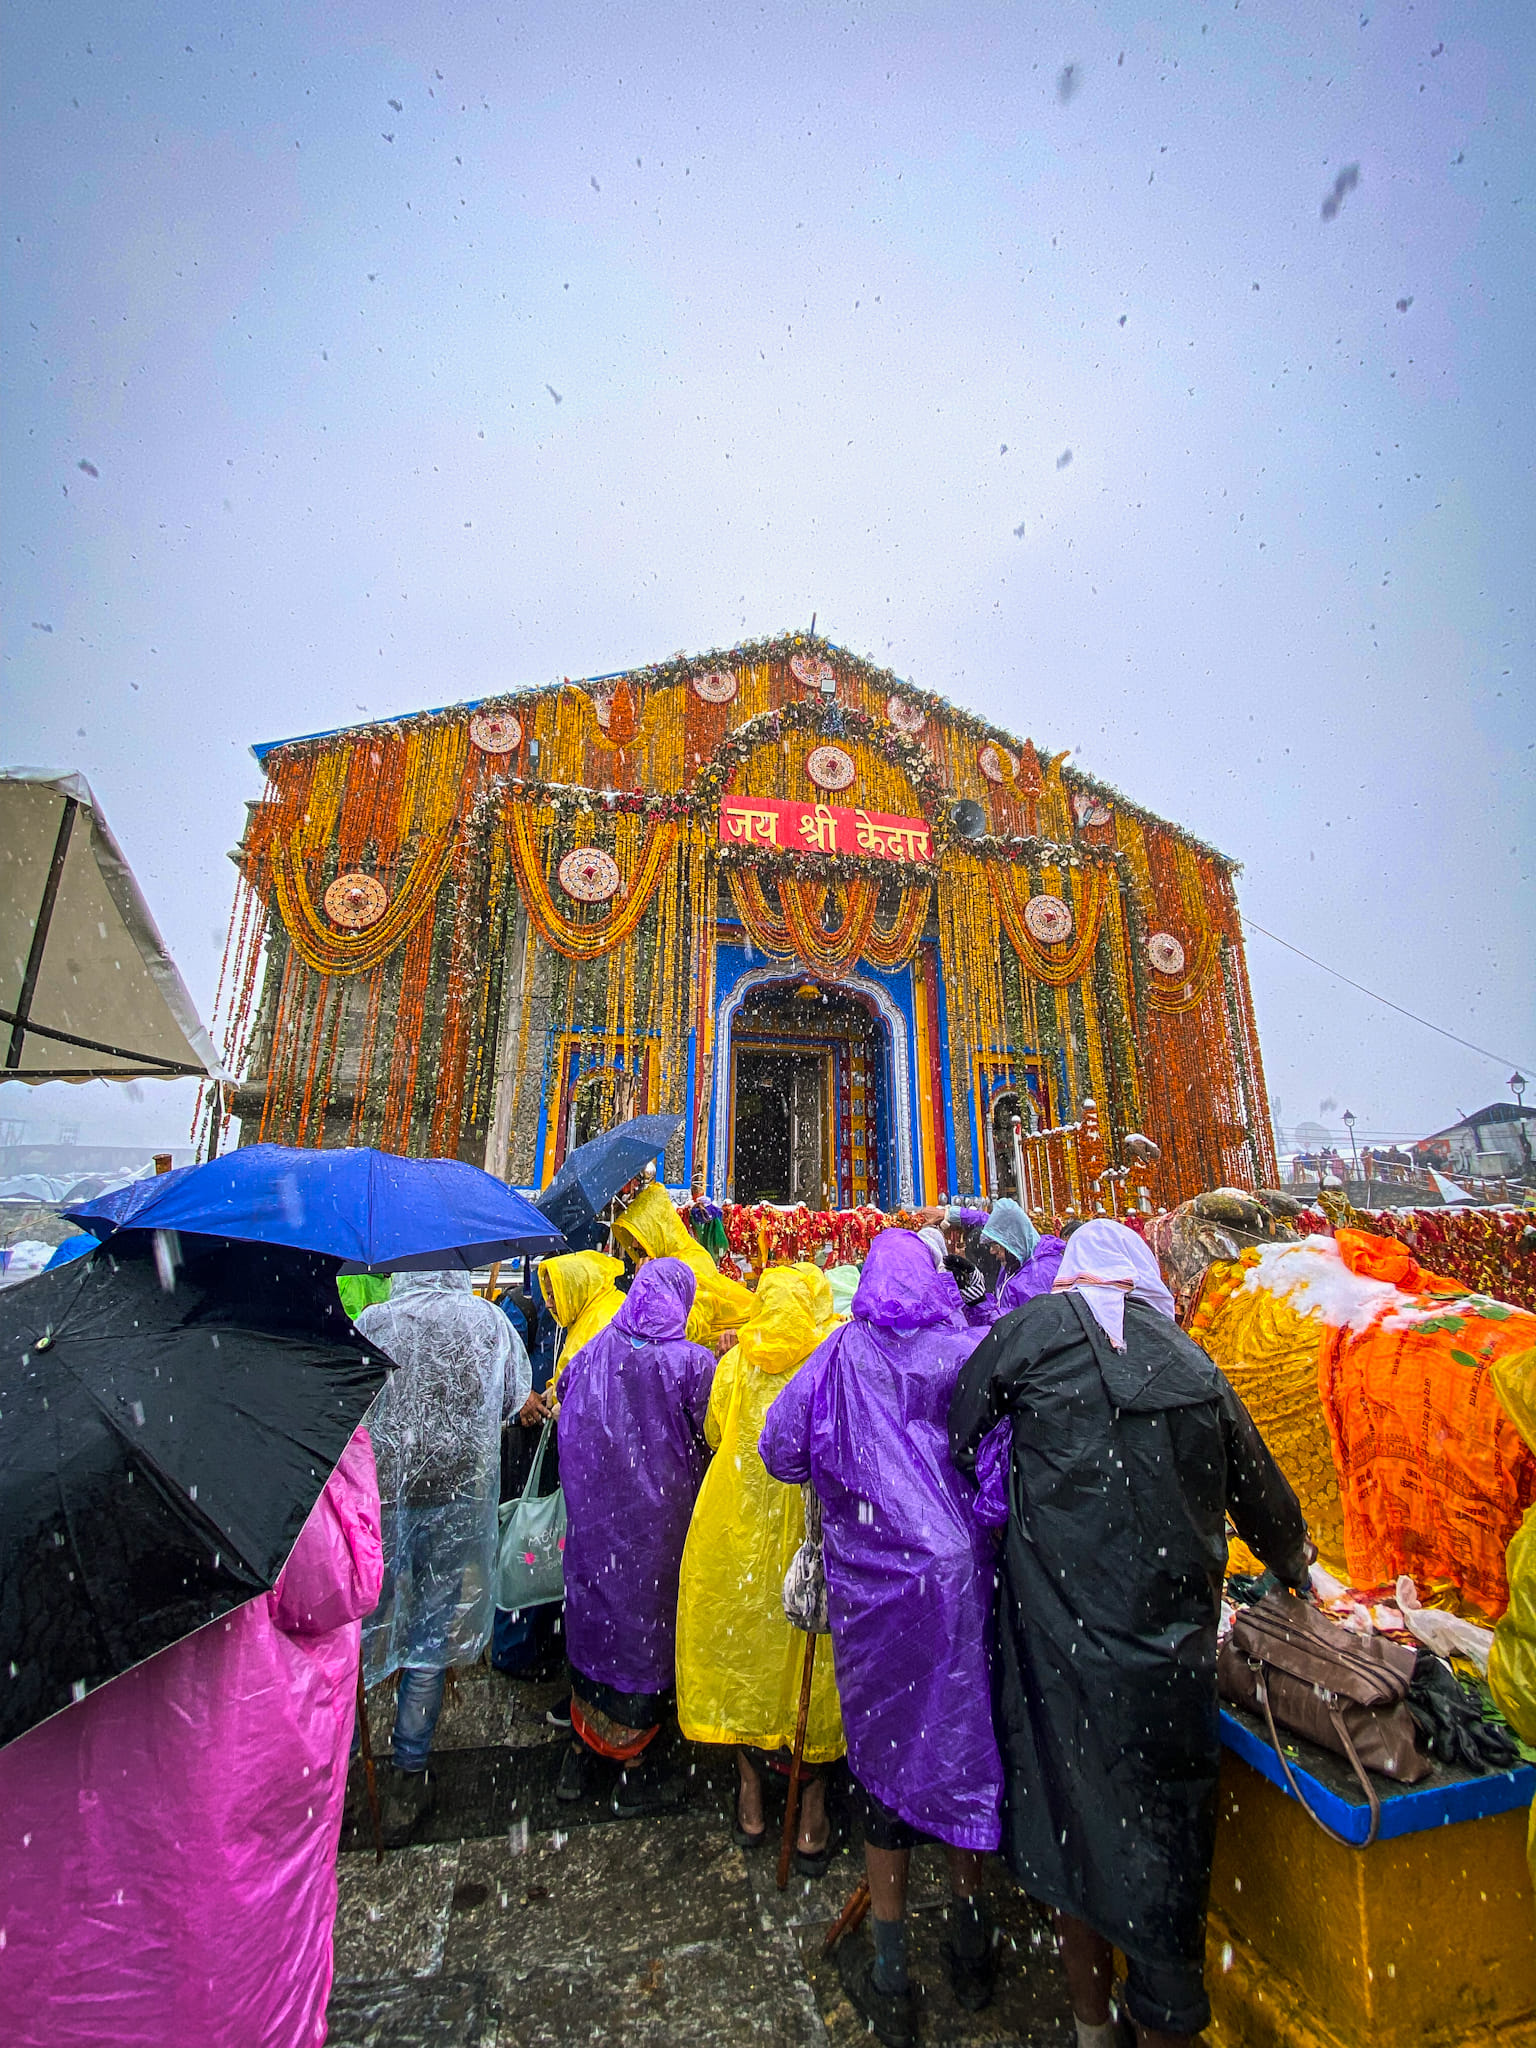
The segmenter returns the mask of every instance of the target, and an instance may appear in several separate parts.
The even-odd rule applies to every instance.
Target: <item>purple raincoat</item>
[[[680,1564],[696,1495],[707,1460],[703,1432],[716,1360],[706,1348],[686,1341],[684,1333],[697,1282],[683,1261],[662,1257],[643,1264],[613,1322],[584,1345],[562,1377],[558,1429],[561,1477],[567,1507],[565,1628],[568,1657],[577,1674],[624,1695],[656,1696],[672,1687]]]
[[[952,1276],[935,1271],[930,1253],[910,1232],[891,1228],[874,1240],[853,1300],[853,1321],[831,1334],[777,1398],[760,1437],[760,1452],[771,1474],[784,1482],[813,1484],[822,1504],[829,1610],[850,1767],[859,1783],[909,1824],[958,1848],[987,1852],[998,1845],[1002,1772],[992,1721],[987,1640],[994,1579],[990,1540],[973,1515],[974,1491],[949,1460],[947,1406],[962,1365],[978,1341],[965,1322]]]
[[[1066,1250],[1065,1240],[1053,1234],[1040,1237],[1031,1256],[1005,1283],[998,1295],[998,1314],[1004,1314],[1023,1306],[1026,1302],[1050,1293]]]

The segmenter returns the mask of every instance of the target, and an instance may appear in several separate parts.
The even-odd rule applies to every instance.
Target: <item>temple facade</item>
[[[1276,1170],[1230,859],[1053,756],[818,638],[791,637],[258,747],[267,787],[246,824],[222,1004],[243,1141],[358,1145],[475,1160],[527,1188],[545,1185],[570,1147],[622,1115],[658,1109],[682,1116],[664,1177],[727,1198],[890,1209],[957,1195],[1014,1193],[1055,1214],[1119,1206],[1143,1182],[1165,1203],[1214,1184],[1262,1185]]]

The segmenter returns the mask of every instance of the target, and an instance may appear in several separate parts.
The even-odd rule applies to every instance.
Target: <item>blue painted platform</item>
[[[1378,1776],[1373,1779],[1382,1805],[1378,1841],[1529,1807],[1536,1792],[1536,1766],[1523,1763],[1508,1771],[1475,1776],[1436,1765],[1431,1779],[1415,1787],[1401,1786]],[[1308,1806],[1346,1841],[1363,1845],[1369,1832],[1370,1808],[1353,1782],[1349,1798],[1325,1783],[1294,1757],[1290,1766]],[[1267,1734],[1259,1734],[1223,1706],[1219,1714],[1222,1743],[1289,1798],[1295,1798]]]

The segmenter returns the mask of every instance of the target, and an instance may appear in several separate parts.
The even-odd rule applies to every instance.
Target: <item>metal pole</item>
[[[19,1068],[33,1000],[79,804],[77,799],[66,796],[49,869],[44,886],[13,1020],[13,1026],[5,1063],[7,1071]]]

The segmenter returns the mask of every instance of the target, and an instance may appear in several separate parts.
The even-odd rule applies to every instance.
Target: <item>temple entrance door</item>
[[[788,1201],[793,1164],[793,1105],[796,1061],[782,1055],[743,1053],[737,1059],[735,1085],[734,1196],[738,1202]]]
[[[805,1201],[813,1210],[824,1206],[823,1139],[825,1056],[813,1056],[794,1059],[791,1105],[791,1150],[790,1201]]]
[[[817,1052],[742,1050],[736,1061],[734,1137],[734,1200],[741,1201],[805,1202],[820,1208],[825,1196],[824,1147],[826,1056]]]

